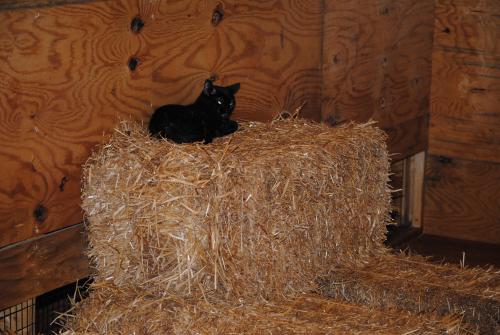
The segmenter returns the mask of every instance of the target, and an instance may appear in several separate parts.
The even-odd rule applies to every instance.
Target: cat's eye
[[[222,105],[224,101],[225,100],[221,97],[220,96],[217,100],[217,103],[220,105]]]

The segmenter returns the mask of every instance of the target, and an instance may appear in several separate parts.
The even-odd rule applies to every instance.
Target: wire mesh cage
[[[30,299],[22,303],[0,311],[0,334],[7,334],[28,335],[35,334],[35,330],[34,326],[35,320],[35,299]]]
[[[90,280],[87,278],[61,287],[43,294],[35,298],[30,299],[22,303],[0,311],[0,335],[24,335],[45,334],[47,335],[57,333],[61,327],[61,314],[67,312],[71,307],[72,300],[79,301],[87,296]]]

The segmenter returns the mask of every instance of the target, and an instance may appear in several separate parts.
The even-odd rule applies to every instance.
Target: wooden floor
[[[500,268],[500,245],[461,240],[429,235],[422,235],[418,230],[402,229],[395,233],[388,242],[394,248],[398,250],[408,250],[413,253],[431,257],[431,259],[440,262],[444,261],[450,263],[460,264],[464,262],[466,266],[486,266],[491,265]]]

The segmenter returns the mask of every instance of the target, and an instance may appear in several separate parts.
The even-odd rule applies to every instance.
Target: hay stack
[[[389,167],[383,132],[369,124],[360,125],[348,124],[334,128],[301,120],[280,120],[270,124],[244,123],[241,130],[231,136],[216,139],[212,145],[193,144],[179,145],[150,138],[142,126],[124,122],[106,145],[92,156],[85,167],[83,206],[89,220],[88,232],[91,247],[90,254],[97,268],[97,282],[108,282],[120,287],[131,284],[155,294],[180,297],[216,295],[248,298],[281,296],[311,290],[317,276],[338,263],[364,264],[375,254],[386,253],[382,245],[390,200],[387,184]]]
[[[142,126],[124,122],[108,143],[92,155],[85,168],[83,206],[89,221],[90,255],[95,263],[97,274],[90,298],[75,306],[76,317],[67,324],[68,333],[131,334],[218,334],[235,333],[258,334],[430,334],[495,333],[498,329],[499,276],[492,270],[470,270],[430,264],[420,258],[391,255],[383,245],[389,203],[388,162],[383,133],[369,124],[362,125],[348,124],[335,128],[300,120],[280,120],[270,124],[244,123],[241,130],[210,145],[194,144],[181,145],[150,139]],[[336,300],[304,293],[314,291]],[[465,322],[451,315],[462,314]]]
[[[303,295],[290,299],[283,299],[278,302],[247,303],[243,302],[192,300],[183,299],[173,300],[152,296],[147,292],[125,287],[118,288],[111,285],[95,286],[91,296],[76,307],[77,318],[71,320],[66,335],[81,334],[239,334],[379,334],[466,334],[458,318],[450,317],[441,318],[434,315],[413,315],[409,313],[392,310],[383,311],[354,305],[350,305],[330,300],[313,295]]]
[[[318,280],[320,287],[318,292],[325,296],[376,308],[395,308],[415,313],[436,313],[440,315],[463,315],[463,320],[470,325],[471,330],[479,330],[480,334],[500,334],[500,269],[463,268],[445,264],[440,265],[427,262],[422,256],[415,256],[386,254],[372,259],[368,264],[360,266],[345,263],[334,267],[328,275]]]

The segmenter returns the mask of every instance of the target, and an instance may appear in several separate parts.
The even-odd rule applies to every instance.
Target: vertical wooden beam
[[[391,166],[391,172],[389,184],[392,190],[391,195],[391,216],[394,225],[401,225],[403,202],[403,190],[404,168],[404,160],[399,160],[392,163]]]
[[[413,228],[422,228],[423,190],[425,163],[425,152],[421,152],[410,157],[404,161],[403,195],[403,206],[402,211],[403,225],[412,227]]]
[[[391,166],[392,174],[390,184],[393,190],[392,204],[392,208],[394,223],[400,227],[422,229],[423,193],[425,162],[425,152],[423,151],[404,159],[394,162]]]

